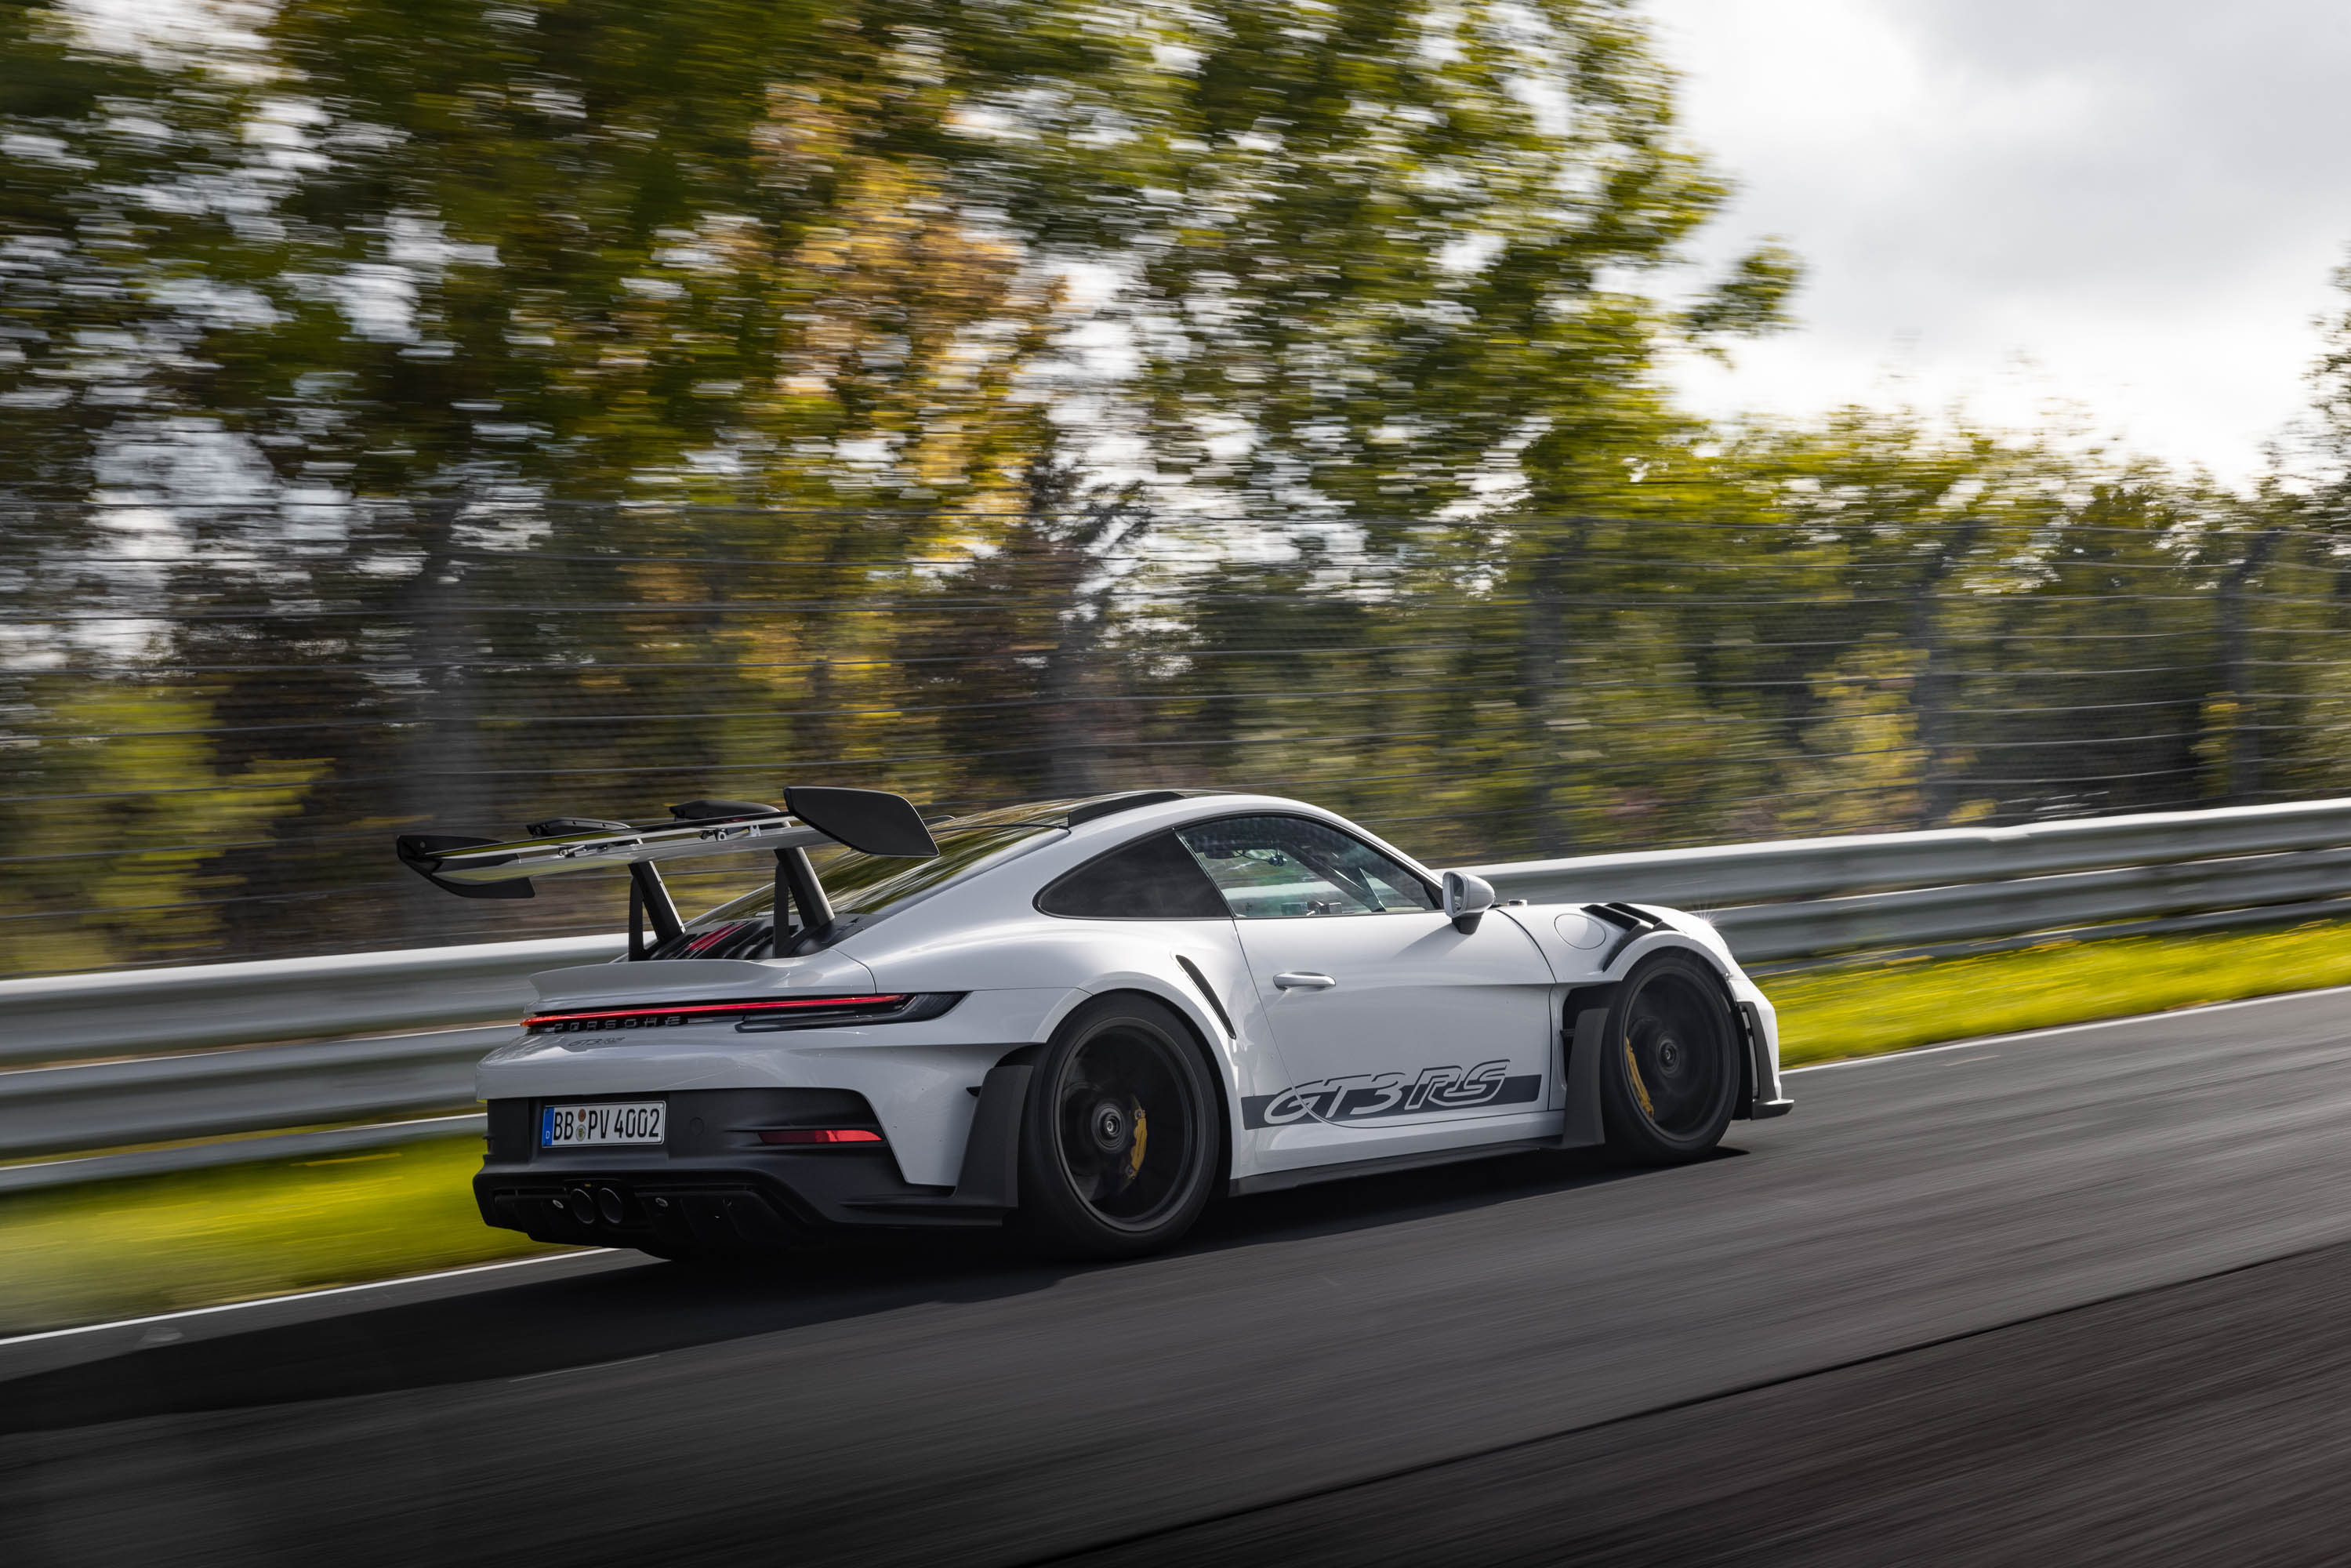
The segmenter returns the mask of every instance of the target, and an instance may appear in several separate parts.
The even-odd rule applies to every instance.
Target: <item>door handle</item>
[[[1277,974],[1273,977],[1273,983],[1278,988],[1286,989],[1295,988],[1318,990],[1331,988],[1337,984],[1332,977],[1319,973],[1292,971]]]

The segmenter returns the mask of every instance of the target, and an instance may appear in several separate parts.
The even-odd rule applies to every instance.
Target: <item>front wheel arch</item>
[[[1648,1164],[1677,1164],[1702,1157],[1718,1144],[1739,1110],[1750,1070],[1743,1026],[1735,999],[1711,956],[1676,946],[1646,954],[1611,988],[1598,1063],[1599,1105],[1607,1145],[1628,1157]]]

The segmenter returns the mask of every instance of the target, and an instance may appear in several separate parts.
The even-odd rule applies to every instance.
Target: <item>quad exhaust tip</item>
[[[591,1189],[582,1186],[569,1189],[563,1197],[550,1200],[553,1205],[580,1225],[591,1226],[600,1221],[618,1228],[625,1219],[627,1198],[619,1189],[606,1185]]]

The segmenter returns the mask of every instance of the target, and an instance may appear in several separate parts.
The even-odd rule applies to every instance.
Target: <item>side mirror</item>
[[[1483,912],[1499,902],[1494,887],[1483,879],[1469,873],[1449,871],[1443,873],[1442,891],[1444,912],[1451,921],[1456,930],[1465,934],[1474,932],[1479,926]]]

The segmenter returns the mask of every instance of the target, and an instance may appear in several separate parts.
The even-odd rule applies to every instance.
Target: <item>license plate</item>
[[[665,1101],[546,1105],[543,1109],[540,1143],[543,1148],[610,1145],[660,1145],[664,1139]]]

